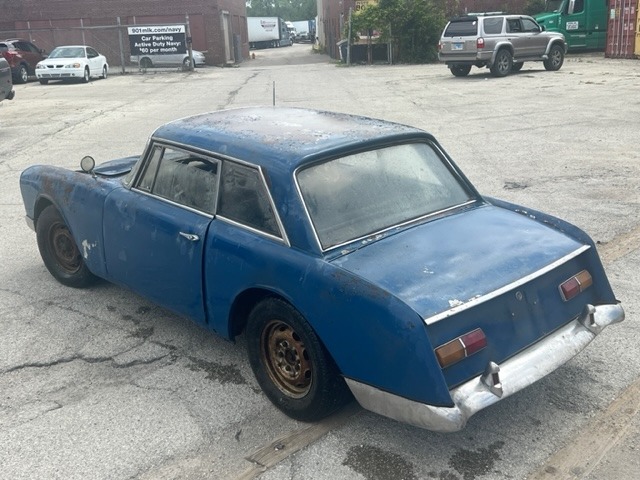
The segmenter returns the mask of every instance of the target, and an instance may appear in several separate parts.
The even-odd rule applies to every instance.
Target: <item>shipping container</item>
[[[605,52],[605,56],[611,58],[634,58],[635,52],[635,48],[638,0],[610,0],[610,7],[607,34],[607,42]]]

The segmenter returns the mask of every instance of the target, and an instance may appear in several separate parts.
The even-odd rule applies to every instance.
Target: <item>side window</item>
[[[270,203],[266,188],[258,169],[227,161],[223,164],[220,188],[220,197],[217,213],[221,216],[275,236],[281,237],[276,218]]]
[[[158,146],[153,151],[137,185],[138,189],[172,201],[210,214],[214,214],[218,175],[218,162],[184,151]]]
[[[509,19],[508,22],[508,30],[507,28],[508,33],[518,33],[522,32],[521,24],[519,19]]]
[[[99,55],[97,51],[91,48],[88,48],[86,49],[88,58],[94,58],[98,56]]]
[[[535,32],[540,31],[538,24],[536,24],[533,20],[525,18],[522,19],[523,31],[526,32]]]
[[[484,21],[483,27],[485,34],[498,34],[502,33],[503,17],[498,17],[494,18],[486,18]]]
[[[584,0],[575,0],[575,1],[569,4],[569,14],[578,14],[583,12],[584,10]]]

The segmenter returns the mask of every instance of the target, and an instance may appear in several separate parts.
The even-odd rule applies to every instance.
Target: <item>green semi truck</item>
[[[536,21],[542,25],[549,31],[555,31],[563,33],[566,39],[569,50],[585,49],[604,50],[606,43],[607,18],[609,10],[608,0],[545,0],[545,11],[535,16]]]

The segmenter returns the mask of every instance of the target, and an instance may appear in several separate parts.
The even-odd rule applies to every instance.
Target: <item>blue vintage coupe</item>
[[[72,287],[88,287],[97,277],[125,286],[229,339],[245,333],[250,364],[266,396],[290,417],[308,422],[321,419],[355,397],[364,408],[401,421],[437,431],[459,431],[474,413],[532,384],[575,356],[607,326],[624,320],[624,311],[615,298],[592,240],[578,228],[551,216],[480,195],[432,136],[416,128],[368,118],[311,110],[266,107],[219,111],[174,121],[155,130],[143,154],[95,166],[91,156],[82,160],[83,172],[48,166],[32,166],[22,173],[20,183],[28,222],[35,231],[43,263],[58,281]]]

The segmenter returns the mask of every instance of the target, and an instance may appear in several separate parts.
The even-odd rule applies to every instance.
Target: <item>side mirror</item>
[[[87,173],[91,173],[95,167],[95,161],[93,157],[89,156],[86,156],[81,159],[80,167],[81,166],[82,171],[86,172]]]

